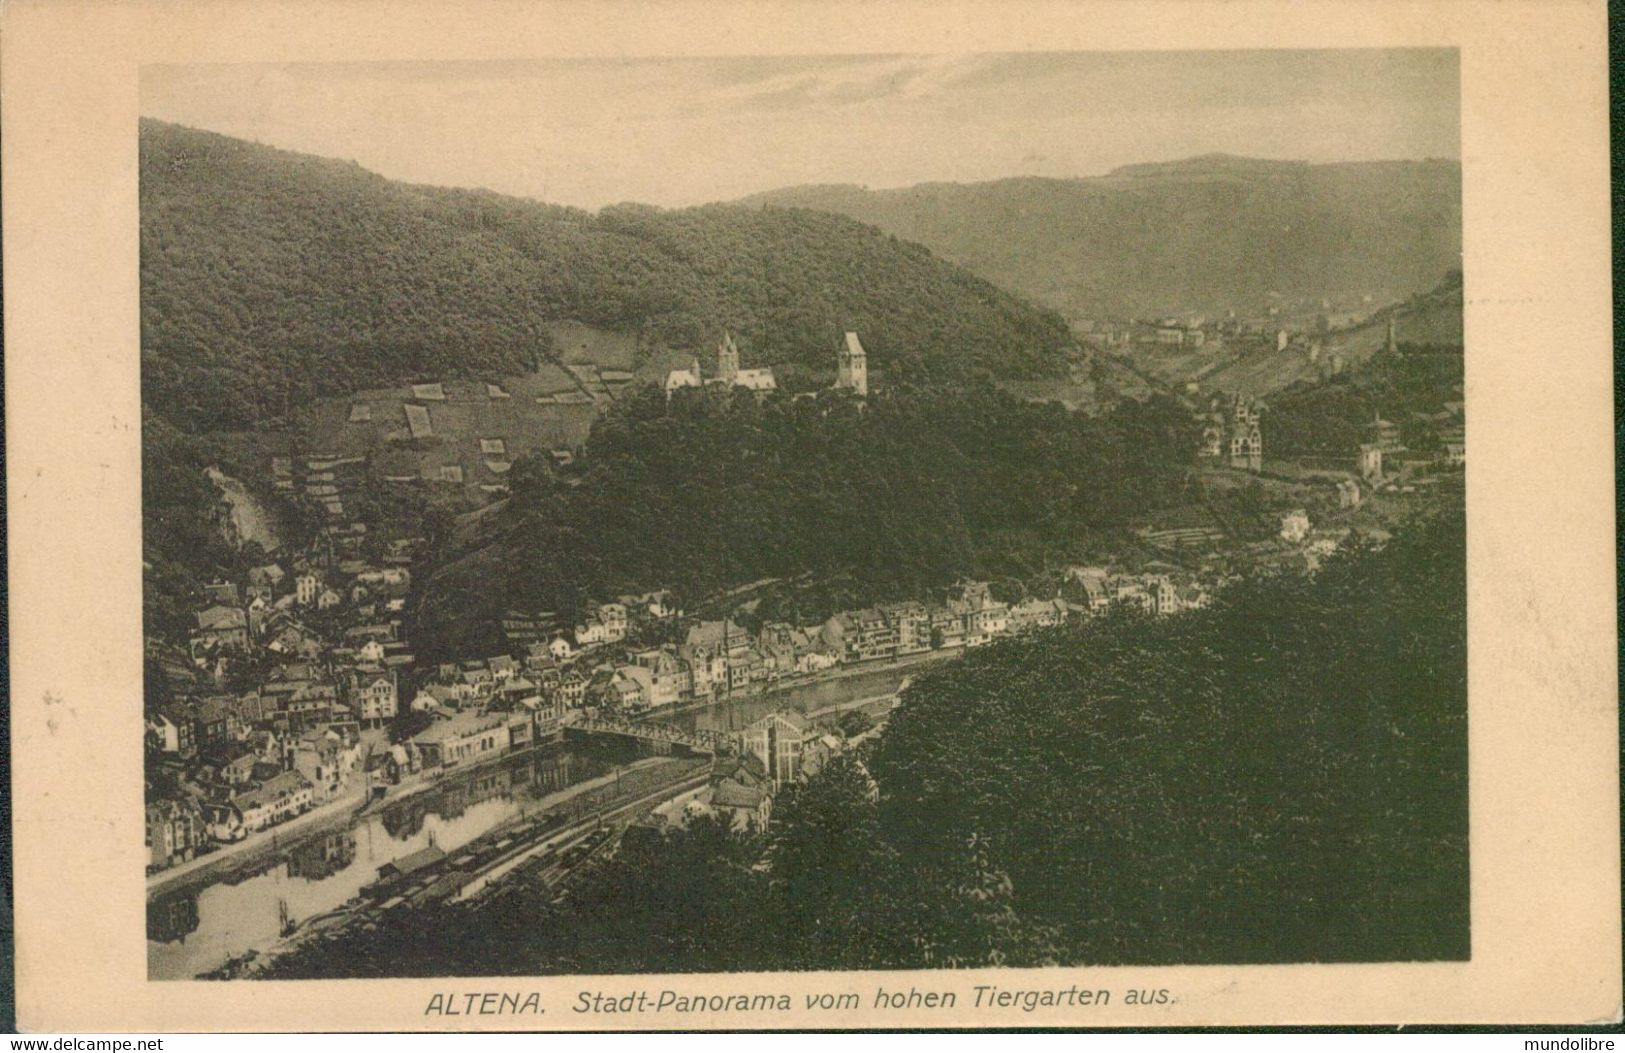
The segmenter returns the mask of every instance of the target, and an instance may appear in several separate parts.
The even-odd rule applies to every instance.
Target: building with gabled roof
[[[801,763],[804,746],[810,734],[808,723],[799,713],[780,711],[769,714],[746,727],[740,734],[741,752],[756,758],[764,767],[775,786],[796,780],[802,774]]]
[[[861,397],[867,395],[867,355],[856,332],[849,331],[844,334],[844,342],[838,357],[838,366],[836,388],[848,390]]]
[[[309,809],[315,802],[315,790],[309,780],[299,771],[286,771],[268,780],[257,789],[238,794],[232,798],[232,803],[242,816],[243,827],[249,831],[256,831],[287,820]]]
[[[449,767],[470,763],[506,751],[510,738],[507,728],[508,715],[503,713],[479,714],[463,713],[436,723],[411,740],[422,754],[424,768]]]
[[[663,383],[663,389],[669,399],[676,390],[683,388],[698,388],[702,386],[702,381],[698,359],[694,357],[688,369],[669,371]]]

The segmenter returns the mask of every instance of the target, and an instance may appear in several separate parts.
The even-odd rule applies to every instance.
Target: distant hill
[[[739,335],[746,363],[782,366],[781,384],[807,386],[833,376],[835,348],[847,328],[861,332],[875,370],[949,375],[983,369],[1014,378],[1056,375],[1071,339],[1063,321],[914,246],[830,213],[716,206],[676,211],[622,205],[594,214],[481,191],[420,187],[393,182],[350,163],[303,155],[155,121],[141,122],[140,165],[143,394],[149,407],[186,428],[239,428],[296,411],[303,400],[416,380],[498,379],[577,352],[558,348],[551,323],[570,321],[627,335],[637,349],[707,348],[725,326]]]
[[[1213,155],[1180,162],[1126,166],[1103,177],[1078,179],[1018,178],[971,184],[924,184],[904,189],[874,190],[841,185],[795,187],[746,198],[747,205],[816,209],[846,215],[915,242],[999,285],[1073,318],[1141,318],[1180,311],[1253,312],[1275,300],[1371,296],[1379,304],[1433,288],[1442,273],[1461,265],[1460,163],[1440,160],[1310,165]]]

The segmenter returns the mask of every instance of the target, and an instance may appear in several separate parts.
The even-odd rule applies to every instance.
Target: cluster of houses
[[[1220,317],[1191,312],[1126,321],[1074,319],[1074,326],[1105,347],[1125,350],[1136,347],[1215,353],[1226,348],[1246,352],[1300,350],[1314,358],[1320,355],[1323,337],[1365,325],[1380,308],[1371,294],[1355,298],[1272,302],[1256,315],[1241,318],[1233,308]]]
[[[1401,426],[1377,415],[1366,428],[1365,440],[1360,444],[1357,463],[1360,476],[1371,486],[1381,488],[1396,485],[1398,477],[1421,470],[1464,468],[1466,458],[1464,404],[1460,400],[1442,403],[1437,411],[1412,413],[1408,429],[1414,437],[1416,449],[1403,442]]]
[[[820,625],[802,627],[771,621],[754,634],[729,618],[691,623],[676,642],[658,646],[600,649],[597,643],[586,645],[579,630],[574,641],[561,636],[528,644],[524,671],[546,695],[559,694],[568,706],[578,704],[634,715],[675,705],[756,692],[791,679],[811,677],[835,667],[900,659],[929,652],[980,645],[1002,635],[1061,623],[1072,611],[1064,599],[1032,600],[1011,604],[994,600],[986,583],[964,583],[955,596],[941,604],[906,602],[837,613]],[[624,638],[624,603],[600,605],[588,626],[594,640],[604,631],[610,644]],[[454,677],[425,688],[441,704],[459,689]]]
[[[359,730],[353,721],[331,721],[302,730],[274,728],[275,721],[254,720],[234,695],[176,701],[147,716],[147,747],[158,759],[150,764],[146,824],[150,871],[185,861],[217,845],[234,842],[303,813],[345,791],[363,758]],[[163,789],[150,785],[156,776]]]
[[[376,562],[360,559],[359,548],[325,530],[308,553],[250,569],[244,581],[207,584],[186,647],[149,639],[146,657],[166,683],[169,696],[149,706],[144,721],[148,763],[147,841],[153,870],[184,861],[215,845],[237,841],[340,797],[361,795],[364,786],[392,785],[427,766],[454,765],[490,740],[489,728],[433,727],[418,740],[389,745],[382,729],[397,718],[415,660],[401,633],[414,541],[402,540],[384,545]],[[496,689],[484,707],[501,710],[503,749],[559,734],[558,720],[539,699]]]
[[[1227,405],[1217,396],[1213,396],[1206,411],[1198,414],[1198,421],[1202,426],[1198,457],[1202,460],[1227,464],[1232,468],[1254,472],[1262,471],[1263,451],[1261,420],[1264,407],[1260,401],[1246,398],[1238,393],[1233,396]]]
[[[682,826],[700,816],[722,817],[734,830],[765,830],[769,822],[775,795],[786,785],[813,776],[828,760],[852,747],[858,740],[816,728],[798,712],[778,711],[765,716],[744,728],[738,735],[740,749],[734,754],[719,759],[705,788],[675,803],[672,812],[663,817],[671,825]]]
[[[1062,594],[1071,609],[1098,615],[1116,604],[1128,605],[1158,616],[1166,616],[1207,607],[1211,601],[1210,588],[1192,575],[1171,564],[1153,563],[1136,573],[1118,572],[1099,566],[1075,566],[1067,568]]]
[[[515,695],[534,691],[564,712],[577,708],[635,716],[674,706],[751,694],[833,669],[979,646],[1002,637],[1061,624],[1071,618],[1100,613],[1115,603],[1129,603],[1163,615],[1207,605],[1208,590],[1174,566],[1131,575],[1096,567],[1073,567],[1058,596],[1007,602],[995,599],[987,582],[962,582],[944,602],[908,601],[840,612],[812,627],[770,621],[754,633],[728,618],[687,623],[676,642],[644,647],[626,645],[628,627],[656,617],[676,620],[680,615],[662,593],[620,599],[594,608],[572,638],[564,634],[529,639],[518,659],[499,657],[483,661],[497,673],[487,673],[480,662],[442,666],[425,682],[410,704],[414,710],[444,712],[480,704],[505,683]],[[512,612],[508,625],[523,625],[532,633],[538,620]]]
[[[511,613],[505,624],[512,652],[420,668],[401,633],[413,543],[390,542],[375,563],[324,535],[307,554],[253,568],[243,581],[208,585],[186,648],[149,640],[148,659],[164,672],[169,697],[147,711],[149,865],[155,871],[257,833],[339,798],[359,800],[374,790],[559,739],[572,711],[630,717],[677,705],[758,693],[775,684],[849,666],[977,646],[1127,602],[1161,615],[1206,605],[1206,590],[1167,571],[1127,575],[1089,567],[1072,568],[1058,596],[1010,603],[995,598],[987,582],[963,582],[942,602],[903,602],[841,612],[815,626],[770,622],[751,633],[730,618],[687,622],[665,591],[625,596],[592,606],[569,626],[552,616]],[[766,803],[747,783],[754,777],[775,785],[798,777],[833,746],[794,734],[795,716],[745,733],[741,755],[759,757],[761,771],[718,782],[722,809],[732,800],[764,822]],[[411,713],[411,736],[391,744],[384,728]],[[663,637],[671,642],[647,647],[633,642]]]
[[[322,678],[311,674],[280,709],[273,689],[287,682],[277,681],[256,693],[197,697],[169,703],[147,717],[149,776],[158,775],[162,791],[150,785],[146,820],[150,870],[157,870],[188,859],[209,848],[235,842],[337,799],[364,801],[371,791],[397,785],[421,773],[431,776],[562,737],[562,699],[545,699],[518,676],[503,677],[500,668],[481,670],[488,690],[440,713],[419,733],[391,745],[383,735],[366,733],[355,714],[366,710],[365,700],[344,701],[321,687]],[[290,700],[312,691],[321,701],[299,706]]]

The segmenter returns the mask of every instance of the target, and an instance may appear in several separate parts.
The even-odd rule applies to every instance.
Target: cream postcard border
[[[188,1031],[1025,1026],[1617,1021],[1621,984],[1606,13],[1599,2],[1096,0],[1073,2],[585,2],[115,2],[111,0],[11,0],[0,23],[0,119],[3,123],[6,397],[18,1025],[31,1031]],[[137,216],[137,75],[143,63],[639,55],[1370,47],[1461,48],[1468,419],[1474,451],[1468,474],[1472,955],[1470,963],[1070,969],[1032,971],[251,983],[146,981],[139,728],[141,692]],[[578,991],[860,992],[911,986],[962,992],[955,1010],[595,1016],[571,1012]],[[1025,1011],[971,1009],[962,993],[987,982],[1003,986],[1168,987],[1173,1005]],[[542,1016],[425,1016],[435,992],[540,991]]]

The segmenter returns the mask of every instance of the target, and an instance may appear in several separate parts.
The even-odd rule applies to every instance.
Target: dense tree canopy
[[[791,377],[830,372],[842,330],[861,331],[874,368],[906,370],[925,362],[943,376],[980,366],[1023,377],[1058,372],[1071,339],[1062,321],[913,246],[843,217],[811,211],[718,206],[672,211],[625,205],[595,214],[485,192],[403,185],[341,162],[297,154],[149,120],[141,128],[141,237],[143,392],[148,401],[182,427],[239,427],[279,415],[312,394],[344,395],[359,388],[450,376],[491,376],[523,371],[553,353],[546,322],[569,319],[639,335],[645,343],[692,348],[730,327],[756,362],[792,365]]]
[[[221,493],[203,472],[211,462],[201,441],[177,430],[158,415],[147,411],[143,418],[143,469],[142,474],[144,621],[147,634],[184,642],[192,626],[192,611],[202,595],[201,586],[219,575],[234,575],[246,568],[246,556],[228,541],[222,525],[228,514]]]
[[[560,482],[535,462],[515,467],[507,533],[500,542],[455,564],[432,584],[425,619],[432,640],[508,607],[574,611],[586,601],[654,587],[674,588],[689,604],[717,590],[770,578],[844,579],[852,584],[832,597],[862,603],[923,595],[964,575],[998,572],[1017,562],[1063,553],[1090,529],[1116,528],[1175,496],[1192,451],[1189,417],[1171,400],[1124,404],[1100,418],[1024,402],[990,389],[901,389],[863,403],[842,397],[716,400],[710,392],[680,392],[669,404],[656,389],[620,404],[593,428],[582,475]]]
[[[1287,575],[1242,581],[1208,609],[1163,619],[1124,612],[990,645],[915,678],[873,750],[839,757],[808,781],[781,791],[766,833],[732,834],[712,822],[624,851],[560,910],[522,895],[484,914],[448,907],[301,952],[277,963],[276,976],[531,974],[1246,962],[1461,960],[1468,954],[1465,566],[1463,523],[1459,511],[1401,532],[1381,551],[1353,543],[1314,576]]]
[[[890,839],[929,861],[947,857],[967,836],[986,838],[992,861],[1010,875],[1020,915],[1059,926],[1072,960],[1115,962],[1447,959],[1466,955],[1465,549],[1459,513],[1405,532],[1382,551],[1349,550],[1311,578],[1294,576],[1245,581],[1225,591],[1213,608],[1165,620],[1126,615],[987,648],[916,680],[881,741],[871,767],[883,790],[882,823]]]
[[[1400,344],[1395,351],[1381,351],[1352,371],[1318,382],[1300,382],[1269,397],[1268,432],[1270,447],[1285,454],[1351,457],[1361,442],[1368,441],[1370,425],[1379,416],[1400,425],[1405,441],[1414,447],[1425,447],[1430,440],[1429,429],[1418,424],[1417,415],[1438,414],[1444,400],[1460,401],[1464,371],[1463,347]]]

